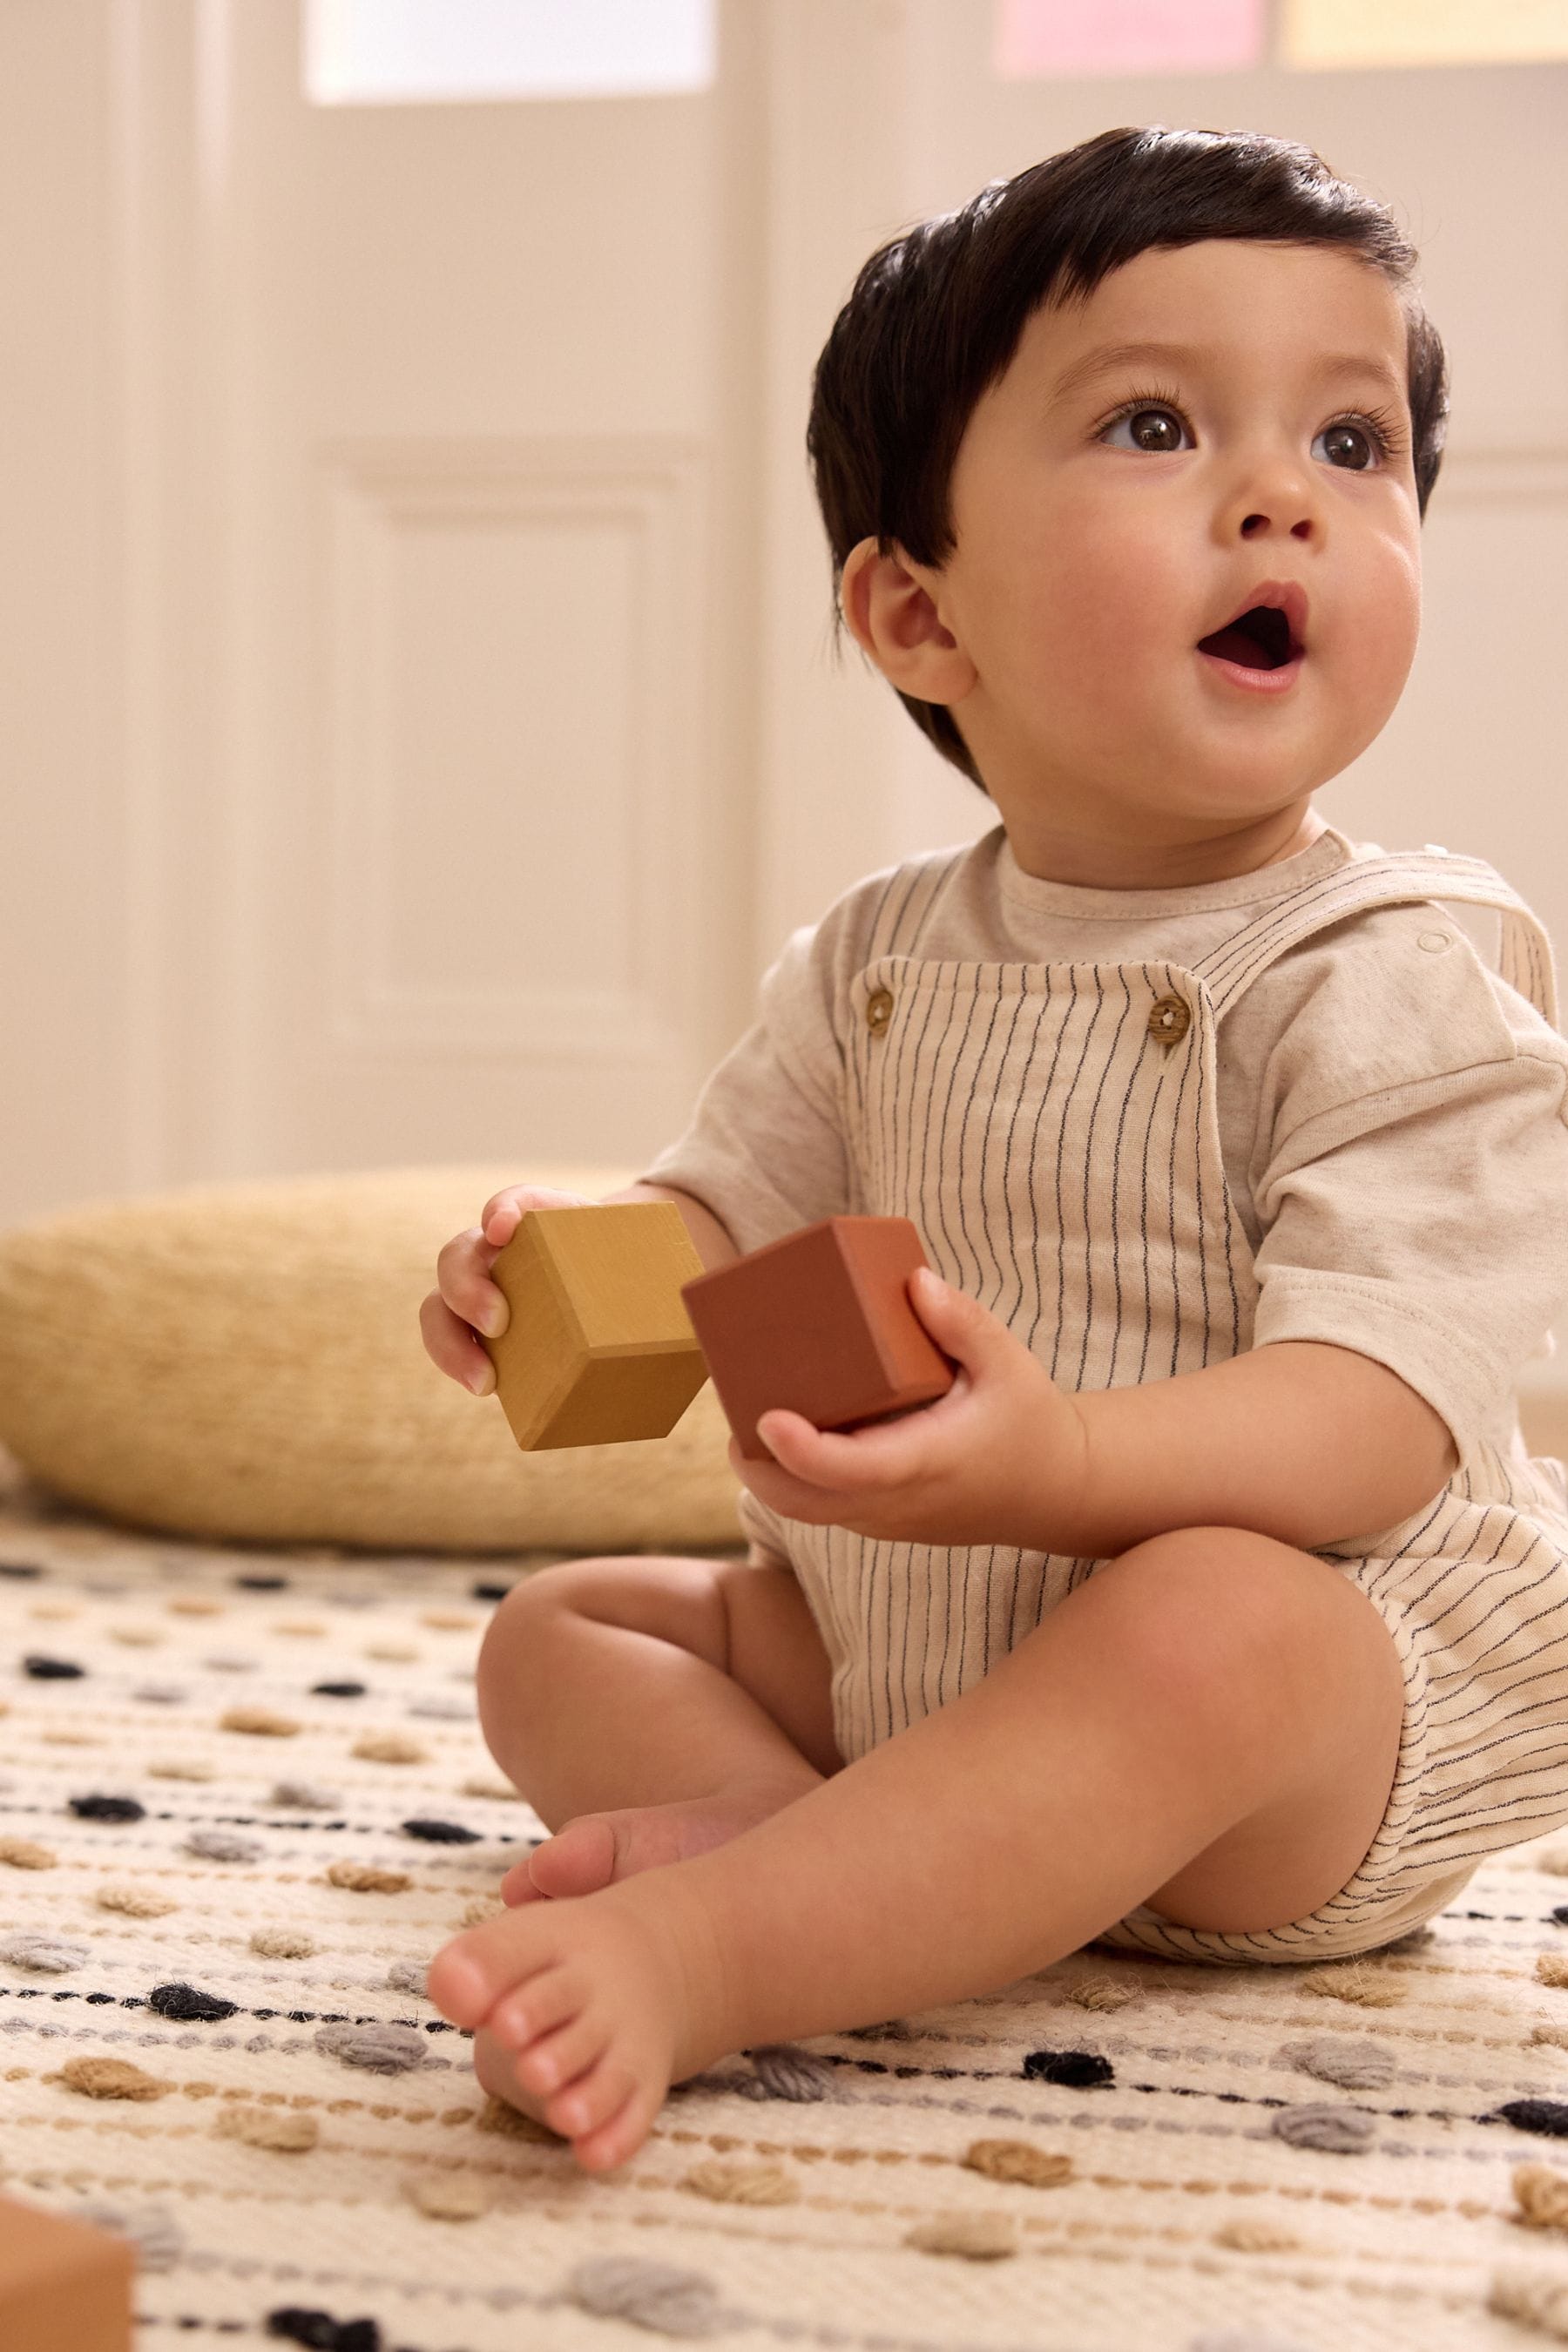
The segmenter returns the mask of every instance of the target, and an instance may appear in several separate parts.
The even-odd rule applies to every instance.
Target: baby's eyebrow
[[[1160,364],[1189,366],[1213,355],[1212,350],[1168,341],[1145,341],[1099,347],[1081,356],[1057,382],[1050,398],[1054,405],[1100,376],[1133,365]],[[1329,385],[1354,381],[1371,381],[1399,399],[1405,397],[1405,385],[1384,359],[1365,353],[1324,354],[1315,362],[1312,372],[1316,380]]]

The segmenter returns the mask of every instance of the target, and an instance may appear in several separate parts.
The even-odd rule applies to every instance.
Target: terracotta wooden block
[[[483,1341],[495,1367],[498,1396],[519,1446],[528,1451],[657,1438],[668,1434],[707,1379],[707,1368],[682,1298],[682,1286],[701,1272],[701,1261],[679,1210],[671,1202],[598,1204],[528,1212],[495,1261],[490,1276],[508,1299],[511,1319],[500,1339]]]
[[[125,2238],[41,2209],[0,2196],[0,2345],[5,2352],[131,2352],[134,2248]]]
[[[683,1295],[730,1423],[747,1459],[772,1459],[755,1427],[762,1412],[788,1406],[820,1428],[847,1429],[934,1401],[951,1386],[956,1370],[926,1332],[907,1296],[908,1276],[928,1262],[912,1222],[900,1217],[838,1216],[805,1227],[687,1284]]]

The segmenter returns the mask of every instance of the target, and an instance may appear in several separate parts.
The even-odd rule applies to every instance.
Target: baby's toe
[[[529,1935],[531,1915],[525,1909],[486,1923],[454,1938],[437,1953],[428,1968],[426,1981],[427,1995],[450,2021],[462,2027],[476,2027],[486,2021],[500,1998],[547,1965],[552,1954],[534,1949]]]
[[[542,2104],[516,2081],[514,2056],[480,2027],[475,2033],[473,2046],[473,2072],[481,2088],[492,2096],[543,2122]]]
[[[498,2040],[514,2051],[521,2051],[576,2016],[584,2005],[582,1988],[567,1969],[545,1969],[503,1996],[485,2021],[488,2027]]]
[[[515,2064],[519,2080],[536,2094],[546,2095],[572,2084],[604,2054],[611,2039],[607,2026],[590,2019],[575,2016],[555,2032],[535,2042],[521,2054]]]
[[[581,2133],[555,2120],[552,2104],[545,2113],[550,2126],[572,2137],[574,2160],[585,2170],[595,2174],[611,2171],[628,2161],[647,2139],[662,2102],[664,2093],[651,2084],[632,2084],[628,2095],[612,2106],[601,2121]]]
[[[552,2128],[576,2140],[595,2132],[616,2116],[635,2089],[635,2080],[629,2069],[615,2060],[604,2060],[544,2102],[544,2116]]]

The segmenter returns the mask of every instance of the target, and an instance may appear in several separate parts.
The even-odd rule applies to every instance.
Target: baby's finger
[[[518,1186],[507,1188],[490,1198],[481,1212],[479,1230],[483,1240],[497,1251],[513,1236],[524,1213],[523,1194],[531,1188]]]
[[[468,1323],[451,1311],[439,1293],[430,1293],[422,1303],[419,1320],[426,1349],[439,1370],[479,1395],[489,1394],[495,1385],[494,1370],[489,1358]]]
[[[831,1524],[842,1517],[844,1508],[852,1507],[851,1498],[836,1496],[833,1492],[795,1477],[776,1463],[763,1463],[742,1455],[738,1440],[731,1439],[729,1451],[731,1464],[738,1477],[764,1506],[784,1517],[809,1524]]]
[[[782,1468],[813,1485],[854,1494],[897,1482],[912,1468],[914,1449],[901,1437],[897,1424],[868,1428],[853,1435],[818,1430],[796,1412],[780,1408],[765,1412],[758,1420],[758,1433]]]
[[[499,1251],[487,1242],[477,1226],[456,1236],[442,1247],[437,1261],[437,1288],[442,1299],[456,1317],[491,1338],[499,1337],[506,1327],[510,1314],[505,1296],[488,1276]]]
[[[796,1414],[781,1412],[763,1414],[758,1429],[775,1457],[767,1463],[742,1456],[738,1441],[732,1441],[729,1455],[738,1476],[765,1506],[785,1517],[814,1524],[849,1523],[870,1507],[879,1510],[918,1475],[919,1463],[889,1467],[886,1457],[873,1464],[867,1450],[868,1438],[892,1435],[891,1430],[862,1433],[854,1438],[816,1431]]]
[[[943,1281],[930,1267],[918,1269],[909,1281],[908,1296],[924,1327],[952,1364],[979,1374],[1016,1355],[1023,1345],[1000,1319],[973,1297]]]
[[[521,1184],[506,1188],[491,1197],[482,1212],[479,1229],[485,1241],[498,1250],[512,1238],[523,1215],[531,1210],[590,1205],[581,1195],[552,1188]]]

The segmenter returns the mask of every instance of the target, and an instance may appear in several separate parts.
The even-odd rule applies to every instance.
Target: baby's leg
[[[616,1878],[709,1850],[816,1787],[840,1765],[832,1733],[828,1661],[795,1578],[779,1566],[632,1555],[567,1562],[530,1574],[498,1610],[481,1652],[477,1680],[482,1727],[495,1758],[556,1836],[510,1874],[501,1889],[509,1903],[588,1893]]]
[[[999,1989],[1076,1949],[1142,1902],[1187,1926],[1241,1932],[1286,1925],[1319,1908],[1353,1876],[1384,1817],[1398,1756],[1405,1696],[1401,1665],[1384,1621],[1338,1568],[1267,1538],[1233,1528],[1195,1528],[1152,1539],[1098,1570],[969,1691],[713,1851],[566,1903],[541,1905],[475,1928],[449,1944],[432,1963],[428,1990],[446,2016],[477,2030],[484,2078],[571,2137],[587,2169],[624,2164],[647,2135],[667,2088],[731,2050],[861,2024]]]

